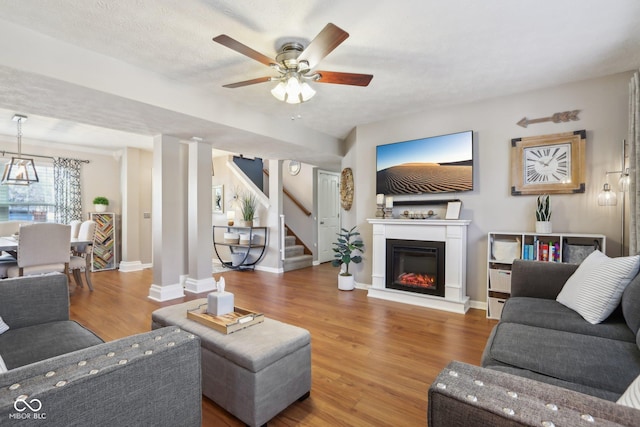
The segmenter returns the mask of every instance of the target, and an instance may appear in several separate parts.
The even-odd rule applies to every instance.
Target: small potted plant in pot
[[[257,211],[258,205],[258,200],[255,194],[251,192],[243,192],[238,198],[239,206],[241,214],[242,220],[238,222],[240,226],[248,227],[252,227],[254,218]]]
[[[338,288],[341,290],[352,290],[355,288],[353,275],[349,271],[350,262],[356,264],[362,261],[360,254],[364,252],[364,245],[362,241],[359,237],[360,233],[354,230],[357,228],[355,226],[349,230],[342,228],[341,233],[337,233],[339,237],[336,242],[333,243],[334,259],[331,264],[336,267],[341,267],[344,263],[345,269],[339,273],[338,280]]]
[[[109,202],[109,200],[105,197],[99,196],[94,198],[93,202],[95,211],[98,212],[105,212],[107,209]]]
[[[550,201],[550,196],[546,194],[537,197],[536,220],[536,233],[546,234],[552,232],[551,214]]]

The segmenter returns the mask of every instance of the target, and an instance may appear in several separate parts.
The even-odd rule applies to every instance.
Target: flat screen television
[[[376,194],[403,195],[433,193],[443,193],[469,191],[473,190],[473,130],[456,133],[376,146]]]

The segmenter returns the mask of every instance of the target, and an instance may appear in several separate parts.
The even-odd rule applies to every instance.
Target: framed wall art
[[[212,185],[212,213],[224,213],[224,185]]]
[[[581,193],[585,192],[585,165],[586,143],[586,130],[580,131],[512,139],[511,144],[511,195],[540,194],[562,194]]]

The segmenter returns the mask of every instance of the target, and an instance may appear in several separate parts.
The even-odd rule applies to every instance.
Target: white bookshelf
[[[489,232],[487,242],[487,318],[500,319],[503,305],[511,294],[511,267],[514,259],[533,259],[545,262],[565,262],[568,254],[567,245],[573,247],[598,245],[600,251],[605,252],[606,248],[606,236],[598,234],[554,233],[546,234],[523,232]],[[548,245],[546,259],[542,256],[543,250],[543,245]],[[534,249],[531,255],[532,244]],[[553,252],[552,247],[558,250]]]

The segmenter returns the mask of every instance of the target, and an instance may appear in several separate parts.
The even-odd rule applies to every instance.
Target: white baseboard
[[[256,265],[255,270],[263,271],[276,274],[280,274],[284,273],[284,269],[282,267],[278,268],[269,267],[257,266]]]
[[[121,261],[119,264],[119,271],[122,272],[130,272],[143,270],[145,268],[141,262],[142,261]]]
[[[216,281],[211,277],[203,279],[199,279],[187,278],[185,282],[185,292],[197,294],[211,291],[217,289]]]
[[[487,303],[488,302],[471,300],[470,303],[470,308],[478,309],[487,311]]]
[[[154,284],[150,286],[149,294],[148,298],[157,301],[162,302],[170,300],[185,297],[183,287],[180,283],[175,284],[162,286]]]

